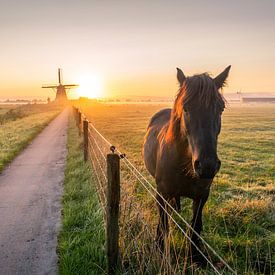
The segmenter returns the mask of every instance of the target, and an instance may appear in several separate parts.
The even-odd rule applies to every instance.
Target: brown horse
[[[177,76],[180,86],[180,88],[174,103],[173,109],[164,109],[155,114],[151,119],[147,129],[143,149],[144,162],[151,175],[155,178],[158,192],[168,201],[172,203],[179,211],[181,195],[193,199],[193,216],[191,226],[199,235],[202,229],[202,210],[208,198],[211,184],[215,175],[219,171],[221,163],[217,155],[217,144],[218,138],[221,128],[221,116],[225,106],[225,102],[223,97],[219,90],[223,87],[228,76],[231,65],[220,74],[216,78],[212,78],[206,73],[190,77],[186,77],[182,71],[177,68]],[[157,230],[157,240],[159,245],[163,250],[164,244],[164,238],[169,229],[167,215],[159,205],[159,222]],[[191,250],[192,260],[197,263],[204,264],[204,260],[198,252],[194,245],[191,245]],[[194,243],[199,247],[199,237],[192,233],[191,237]],[[157,196],[158,202],[165,208],[165,203],[161,197]]]

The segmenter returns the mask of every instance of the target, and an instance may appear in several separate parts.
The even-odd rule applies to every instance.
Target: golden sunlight
[[[77,88],[77,92],[80,97],[94,98],[98,98],[103,96],[102,83],[102,79],[100,76],[93,74],[86,74],[88,75],[84,75],[80,76],[77,80],[78,85],[79,83],[79,87]]]

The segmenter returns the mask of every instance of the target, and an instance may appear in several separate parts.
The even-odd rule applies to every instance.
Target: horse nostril
[[[201,162],[199,160],[195,160],[194,163],[194,170],[196,171],[200,169],[201,169]]]

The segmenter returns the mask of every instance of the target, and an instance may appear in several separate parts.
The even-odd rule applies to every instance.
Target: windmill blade
[[[58,68],[58,80],[60,85],[61,85],[63,81],[62,70],[61,68]]]
[[[57,85],[43,85],[42,88],[56,88],[59,86]]]
[[[64,86],[66,88],[72,88],[80,86],[76,84],[64,84],[66,85],[61,85]]]

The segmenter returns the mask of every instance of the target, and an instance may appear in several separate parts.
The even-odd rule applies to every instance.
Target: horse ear
[[[214,78],[214,81],[218,89],[222,88],[225,85],[226,81],[227,78],[231,67],[231,65],[227,67],[224,71]]]
[[[181,88],[181,86],[182,86],[184,81],[185,81],[186,78],[184,74],[181,69],[177,68],[176,67],[177,71],[177,78],[179,82]]]

